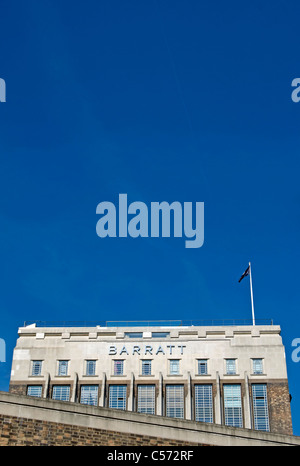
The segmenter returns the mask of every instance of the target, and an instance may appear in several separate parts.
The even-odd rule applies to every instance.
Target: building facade
[[[10,385],[11,393],[98,406],[235,427],[292,435],[292,428],[288,382],[284,348],[280,334],[280,327],[276,325],[238,326],[198,326],[96,327],[39,327],[34,324],[19,328],[19,335],[13,356]]]

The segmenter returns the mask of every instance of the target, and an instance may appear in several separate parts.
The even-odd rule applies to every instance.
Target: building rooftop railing
[[[24,327],[35,324],[38,327],[94,327],[98,326],[103,327],[177,327],[200,326],[249,326],[253,325],[252,320],[248,319],[203,319],[201,320],[148,320],[126,321],[48,321],[35,320],[29,321],[24,321]],[[273,319],[256,319],[256,325],[274,325]]]

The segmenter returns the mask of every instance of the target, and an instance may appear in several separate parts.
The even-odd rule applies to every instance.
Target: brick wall
[[[290,404],[290,399],[288,383],[286,382],[268,383],[268,400],[270,421],[271,427],[271,431],[275,433],[284,433],[290,435],[294,434],[293,433]]]
[[[27,384],[10,384],[9,388],[9,392],[13,394],[20,395],[26,395],[27,393]]]
[[[188,442],[180,442],[175,440],[149,436],[124,433],[78,426],[31,419],[0,415],[0,446],[85,446],[184,446],[204,446],[203,444]]]

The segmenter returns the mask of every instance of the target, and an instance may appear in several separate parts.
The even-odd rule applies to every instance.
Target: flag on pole
[[[245,271],[242,275],[239,280],[239,284],[241,282],[243,278],[249,275],[250,275],[250,288],[251,298],[252,316],[252,321],[254,326],[255,324],[254,306],[253,300],[253,296],[252,281],[252,275],[251,264],[249,261],[249,265]]]
[[[242,275],[239,280],[239,284],[240,283],[242,279],[250,274],[250,264],[248,267]]]

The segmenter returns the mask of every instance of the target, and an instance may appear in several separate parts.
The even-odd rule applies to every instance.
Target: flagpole
[[[252,275],[251,264],[249,261],[250,279],[250,286],[251,300],[252,312],[252,316],[253,326],[255,326],[255,318],[254,311],[253,294],[252,279]]]

